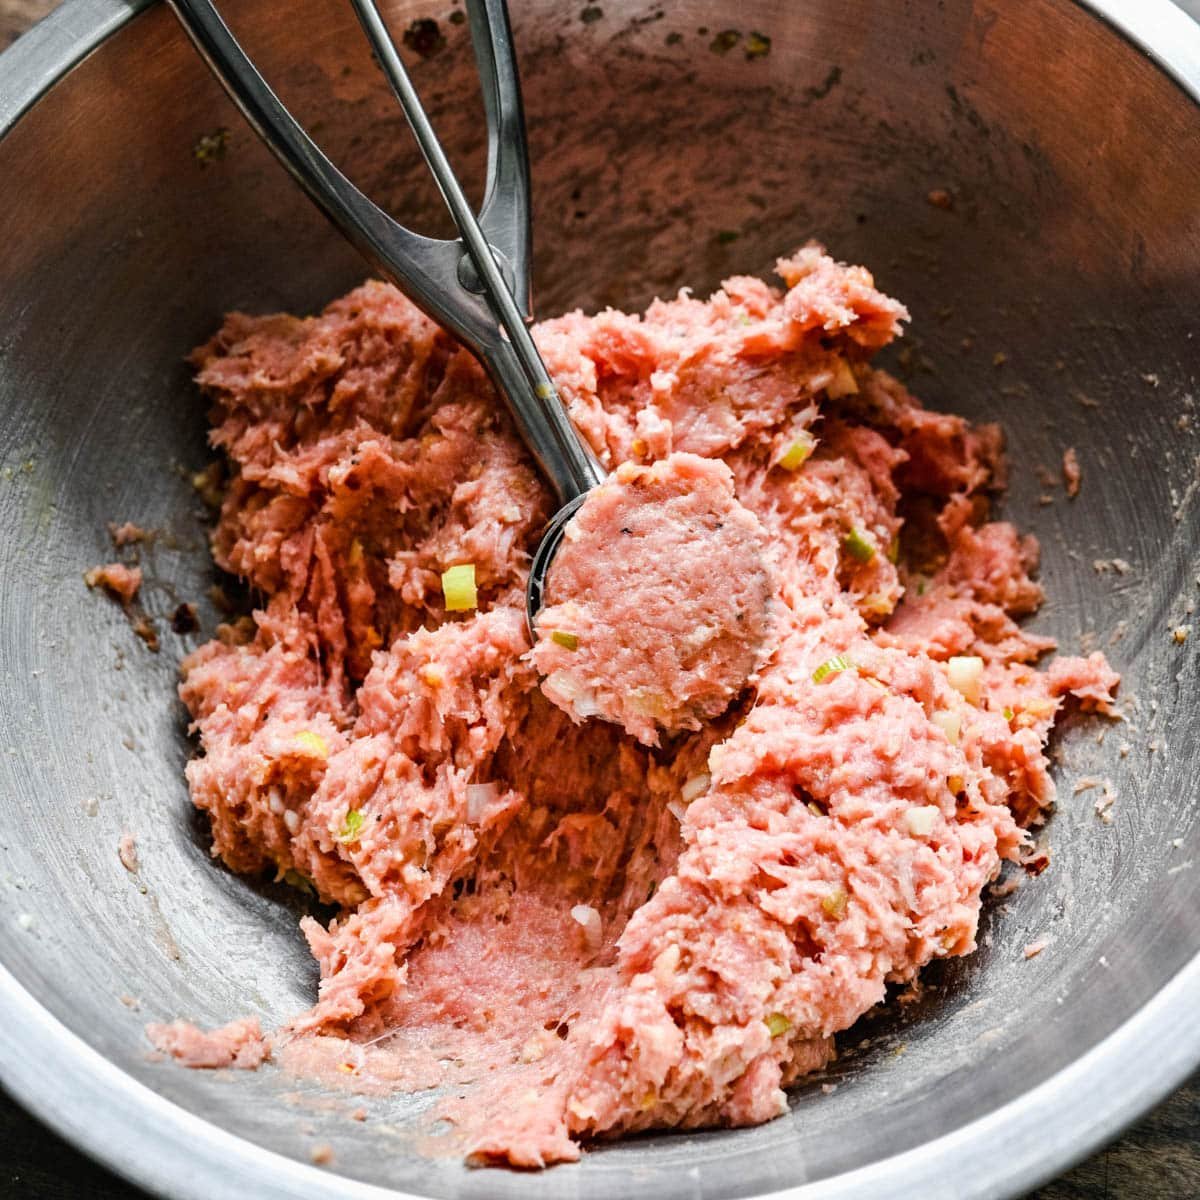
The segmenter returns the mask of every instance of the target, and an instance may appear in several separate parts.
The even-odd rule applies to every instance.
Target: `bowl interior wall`
[[[674,4],[605,3],[599,20],[582,20],[580,3],[514,2],[533,152],[538,312],[638,306],[687,284],[702,295],[731,273],[769,274],[775,258],[816,237],[841,258],[865,263],[913,312],[911,331],[889,361],[928,404],[1004,423],[1013,464],[1002,512],[1041,538],[1048,603],[1033,623],[1072,652],[1095,644],[1125,673],[1129,722],[1071,721],[1055,742],[1061,803],[1047,830],[1052,867],[985,912],[978,954],[934,968],[923,1000],[869,1019],[845,1038],[829,1096],[813,1081],[794,1092],[791,1116],[755,1130],[647,1137],[598,1149],[581,1164],[534,1177],[475,1172],[422,1156],[416,1121],[429,1096],[370,1102],[366,1125],[346,1120],[357,1099],[331,1101],[274,1071],[227,1078],[146,1061],[143,1022],[181,1016],[212,1024],[252,1011],[273,1025],[309,1005],[316,981],[287,889],[235,877],[210,861],[204,823],[191,810],[181,772],[190,750],[174,688],[179,657],[196,641],[168,632],[166,616],[182,599],[197,602],[206,630],[214,625],[204,518],[188,476],[206,462],[204,410],[182,359],[228,309],[313,311],[365,272],[259,146],[206,74],[163,5],[143,12],[59,83],[0,144],[0,546],[0,892],[0,961],[60,1020],[130,1074],[191,1111],[262,1145],[305,1160],[314,1141],[332,1141],[344,1174],[433,1196],[741,1196],[821,1178],[906,1150],[997,1108],[1096,1046],[1200,950],[1200,872],[1183,866],[1198,846],[1197,638],[1179,646],[1170,635],[1200,595],[1196,312],[1200,311],[1200,118],[1191,100],[1108,28],[1064,0],[932,4],[830,0]],[[331,0],[291,0],[287,22],[264,0],[231,0],[225,8],[266,71],[348,172],[398,217],[431,231],[445,228],[432,187],[367,58],[348,6]],[[437,17],[447,45],[414,72],[452,155],[477,181],[485,149],[465,27],[418,3],[392,4],[397,29],[426,14]],[[81,572],[111,556],[105,524],[127,520],[165,531],[145,556],[147,606],[162,631],[162,651],[148,653],[117,608],[85,590]],[[1065,447],[1078,448],[1083,493],[1042,506],[1038,467],[1056,473]],[[1108,826],[1072,783],[1083,775],[1109,778],[1117,797]],[[135,877],[121,868],[116,844],[134,832],[143,866]],[[196,145],[227,128],[225,155],[202,166]],[[747,56],[751,32],[770,37],[769,54]],[[1049,948],[1027,961],[1022,947],[1041,937]],[[929,202],[934,189],[952,193],[950,210]],[[1126,559],[1129,574],[1093,565]]]

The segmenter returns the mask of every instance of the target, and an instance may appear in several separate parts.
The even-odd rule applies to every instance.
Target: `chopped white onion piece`
[[[476,825],[482,818],[485,808],[490,804],[495,801],[499,793],[498,785],[494,783],[472,784],[468,785],[466,790],[467,804],[467,821]]]
[[[983,659],[977,656],[956,656],[949,659],[947,669],[948,683],[970,703],[975,705],[979,704],[981,697],[981,685],[983,669]]]
[[[285,806],[281,790],[277,787],[271,787],[268,793],[268,801],[270,810],[273,814],[280,815],[284,810]]]
[[[711,784],[711,776],[706,771],[688,779],[681,788],[681,798],[688,804],[707,791]]]
[[[597,715],[599,710],[593,691],[568,670],[559,670],[551,673],[542,681],[542,691],[556,703],[561,702],[574,713],[577,718],[584,719]]]
[[[294,835],[298,832],[300,825],[300,819],[298,814],[295,810],[289,809],[283,813],[283,820],[288,832]]]
[[[599,947],[602,934],[601,918],[597,909],[589,905],[578,904],[572,907],[570,914],[573,920],[577,922],[583,930],[589,949],[594,951]]]
[[[910,833],[916,837],[926,837],[931,834],[939,814],[938,806],[922,806],[908,809],[904,815],[905,822]]]
[[[933,712],[931,719],[943,732],[951,745],[957,746],[960,742],[961,720],[957,713],[946,710]]]
[[[682,824],[686,815],[686,805],[676,800],[672,800],[667,803],[666,807],[678,821]]]

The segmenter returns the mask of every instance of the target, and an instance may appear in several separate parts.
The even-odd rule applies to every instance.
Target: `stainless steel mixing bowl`
[[[923,1001],[872,1018],[846,1037],[831,1096],[816,1081],[795,1091],[791,1115],[758,1129],[637,1138],[534,1177],[423,1158],[413,1123],[429,1097],[370,1101],[366,1124],[346,1118],[355,1101],[326,1097],[271,1070],[231,1077],[147,1062],[143,1022],[182,1015],[210,1024],[255,1011],[270,1025],[307,1006],[316,983],[289,894],[214,866],[181,779],[189,744],[173,690],[178,656],[196,639],[168,633],[162,617],[185,598],[212,624],[203,520],[186,475],[205,461],[203,410],[181,358],[229,308],[309,310],[360,278],[362,266],[294,191],[222,98],[164,7],[112,0],[75,0],[0,59],[0,927],[0,1079],[25,1104],[110,1166],[167,1197],[367,1197],[383,1186],[432,1197],[1009,1196],[1086,1154],[1200,1063],[1200,769],[1196,632],[1181,645],[1172,635],[1200,596],[1200,338],[1200,32],[1164,0],[820,0],[513,2],[534,150],[539,311],[639,303],[686,283],[703,290],[730,272],[767,272],[775,255],[817,235],[912,305],[913,330],[896,365],[931,403],[1005,421],[1014,465],[1004,511],[1042,536],[1048,604],[1035,623],[1072,649],[1090,632],[1124,673],[1129,723],[1074,722],[1056,739],[1062,802],[1048,830],[1051,866],[985,915],[979,953],[934,969]],[[359,180],[406,220],[438,206],[341,0],[227,0],[253,54]],[[417,79],[455,155],[478,172],[482,148],[463,27],[448,20],[454,1],[402,0],[397,21],[434,16],[446,45],[418,64]],[[161,652],[149,653],[116,607],[83,587],[81,571],[110,556],[105,523],[129,519],[166,531],[145,556],[148,604],[164,633]],[[1037,466],[1053,469],[1066,445],[1079,448],[1082,495],[1041,507]],[[1071,784],[1082,775],[1109,777],[1117,795],[1109,826]],[[135,876],[117,861],[118,839],[135,832],[143,865]],[[337,1153],[328,1171],[308,1164],[320,1141]],[[1022,947],[1044,937],[1047,949],[1027,961]]]

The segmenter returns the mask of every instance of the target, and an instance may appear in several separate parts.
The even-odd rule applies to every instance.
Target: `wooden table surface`
[[[1031,1200],[1192,1200],[1200,1197],[1200,1077],[1200,1073],[1116,1141],[1062,1177],[1035,1192]],[[140,1193],[96,1166],[0,1094],[0,1196],[34,1200],[137,1200]],[[31,24],[57,6],[58,0],[0,0],[0,49],[4,48]],[[1200,20],[1200,0],[1178,0],[1182,7]]]

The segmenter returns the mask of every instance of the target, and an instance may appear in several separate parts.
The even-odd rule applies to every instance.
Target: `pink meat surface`
[[[119,562],[114,562],[89,569],[84,576],[86,585],[92,589],[101,588],[123,604],[128,605],[135,599],[142,583],[143,577],[141,567],[131,567]]]
[[[722,461],[678,452],[648,467],[623,462],[610,479],[592,492],[567,526],[549,572],[532,660],[543,677],[542,692],[577,721],[596,715],[615,722],[648,746],[659,744],[658,729],[695,731],[728,708],[767,653],[773,590],[765,532],[757,517],[736,501],[733,475]]]
[[[157,1050],[172,1057],[187,1067],[210,1069],[229,1068],[253,1070],[270,1057],[270,1047],[256,1018],[246,1018],[234,1021],[220,1028],[207,1031],[185,1021],[148,1025],[146,1031],[148,1037]]]
[[[233,315],[194,359],[230,477],[212,544],[218,564],[248,581],[261,605],[188,658],[181,687],[201,748],[187,770],[193,801],[212,818],[213,852],[234,869],[308,882],[339,914],[329,925],[303,922],[322,975],[315,1006],[288,1026],[284,1067],[363,1093],[455,1085],[437,1112],[454,1123],[456,1148],[477,1160],[536,1166],[577,1157],[582,1140],[640,1129],[759,1123],[784,1111],[786,1086],[829,1060],[835,1036],[933,959],[972,952],[984,885],[1025,850],[1054,798],[1045,740],[1069,695],[1104,713],[1118,681],[1100,655],[1034,666],[1053,646],[1016,624],[1040,604],[1036,542],[988,516],[988,491],[1003,482],[1000,430],[927,409],[867,359],[898,334],[905,309],[876,290],[871,275],[808,247],[778,265],[785,288],[738,276],[709,298],[656,301],[644,315],[571,313],[535,331],[575,421],[607,469],[699,455],[762,525],[774,565],[772,653],[746,695],[724,714],[653,749],[606,721],[576,722],[543,696],[524,627],[522,587],[551,499],[477,364],[390,287],[368,283],[310,319]],[[477,608],[446,612],[440,573],[464,562],[475,565]]]

